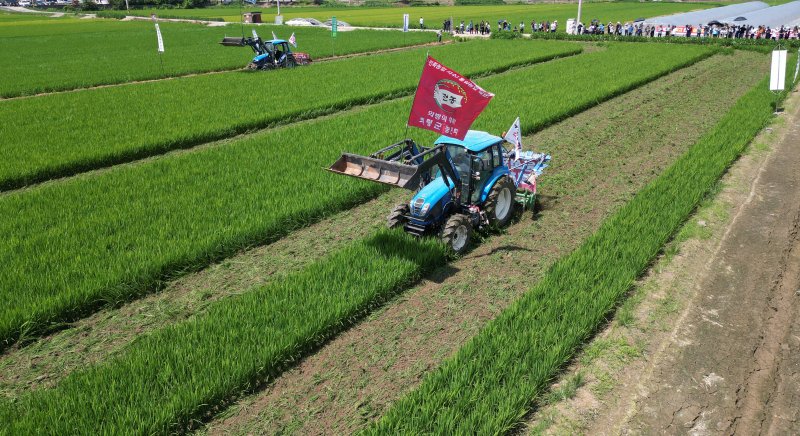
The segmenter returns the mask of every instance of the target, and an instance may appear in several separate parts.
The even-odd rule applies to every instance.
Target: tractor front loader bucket
[[[224,46],[244,46],[245,44],[245,39],[241,37],[224,37],[220,44]]]
[[[398,162],[379,159],[347,153],[344,153],[328,170],[332,172],[373,181],[412,190],[416,189],[419,184],[421,173],[420,166],[403,164]]]

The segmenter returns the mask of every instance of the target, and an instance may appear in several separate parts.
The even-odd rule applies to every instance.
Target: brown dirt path
[[[394,400],[417,385],[422,378],[528,288],[555,259],[573,249],[598,226],[604,217],[621,205],[716,122],[715,114],[701,117],[678,108],[663,108],[663,101],[683,101],[689,106],[701,105],[711,96],[725,96],[721,107],[727,107],[765,72],[756,71],[734,84],[718,78],[740,75],[741,66],[762,59],[762,55],[738,53],[732,56],[715,57],[601,105],[526,139],[554,155],[554,167],[541,184],[548,196],[534,222],[528,214],[501,235],[493,235],[469,254],[441,269],[354,328],[340,335],[261,391],[244,399],[205,429],[212,434],[343,434],[358,430],[383,413]]]
[[[531,418],[526,432],[554,434],[800,434],[800,317],[800,149],[800,95],[795,94],[788,103],[789,110],[755,140],[748,153],[725,175],[720,193],[710,200],[692,217],[607,327],[585,349],[552,390],[551,399],[579,378],[586,386],[569,391],[568,400],[545,405]]]
[[[692,301],[674,340],[686,345],[672,349],[658,365],[651,380],[643,386],[645,392],[624,428],[644,433],[689,431],[695,434],[799,434],[800,364],[800,321],[798,317],[800,280],[800,120],[800,107],[791,114],[790,129],[762,168],[742,209],[732,222],[707,274],[699,278],[698,295]]]

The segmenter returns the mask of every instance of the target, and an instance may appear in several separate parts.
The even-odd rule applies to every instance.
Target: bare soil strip
[[[217,70],[198,73],[177,74],[171,76],[153,79],[138,80],[107,84],[86,86],[56,91],[52,91],[33,94],[10,97],[0,97],[0,101],[17,100],[33,98],[52,95],[78,92],[106,88],[119,87],[146,83],[167,81],[176,79],[218,74],[227,73],[238,71],[247,71],[245,67]],[[354,53],[344,55],[325,57],[314,60],[314,63],[321,63],[338,60],[371,55],[410,50],[425,47],[444,45],[449,44],[454,42],[454,40],[446,40],[442,42],[434,42],[394,48]]]
[[[800,434],[800,411],[796,406],[800,396],[800,320],[796,317],[800,306],[800,160],[796,147],[800,140],[800,99],[796,94],[789,104],[793,109],[757,138],[747,155],[738,161],[723,180],[724,189],[693,216],[617,314],[616,319],[590,343],[553,388],[550,398],[556,400],[541,408],[529,422],[527,432],[554,434],[680,434]],[[566,388],[580,378],[586,385],[578,390]],[[567,391],[571,400],[557,401]]]
[[[205,430],[210,433],[254,433],[339,434],[357,431],[384,412],[393,401],[418,384],[422,377],[458,348],[519,295],[526,291],[552,262],[573,249],[598,226],[601,221],[659,173],[719,119],[724,110],[701,117],[678,106],[664,108],[664,101],[682,102],[687,108],[702,104],[713,95],[725,99],[717,102],[721,109],[729,106],[761,77],[765,69],[749,72],[734,84],[718,78],[739,75],[743,66],[763,59],[763,55],[738,53],[732,56],[714,57],[608,102],[526,139],[554,155],[554,168],[542,182],[542,191],[548,194],[535,221],[527,213],[503,235],[493,235],[468,255],[431,275],[424,283],[410,290],[359,325],[336,338],[260,392],[246,398]]]

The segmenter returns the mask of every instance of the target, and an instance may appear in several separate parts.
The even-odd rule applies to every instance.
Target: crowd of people
[[[574,33],[581,34],[658,37],[678,36],[685,37],[737,38],[744,39],[798,39],[800,32],[798,26],[791,27],[785,26],[775,29],[765,26],[719,24],[705,25],[685,25],[681,26],[671,25],[647,25],[643,23],[631,23],[609,22],[606,26],[594,20],[588,27],[578,22]]]
[[[450,32],[456,34],[470,34],[489,35],[492,30],[492,26],[490,22],[486,21],[481,21],[475,24],[471,19],[467,24],[463,20],[453,28],[451,21],[448,19],[444,20],[442,30],[445,32]],[[556,32],[558,29],[558,20],[552,22],[548,21],[537,22],[531,20],[529,29],[533,32]],[[497,24],[497,31],[509,31],[526,33],[525,22],[520,22],[519,26],[514,26],[506,20],[500,20]]]
[[[701,25],[652,25],[641,22],[609,22],[605,24],[593,19],[588,27],[579,22],[574,29],[567,29],[568,33],[595,35],[639,36],[648,37],[667,37],[671,36],[692,37],[757,39],[800,39],[800,27],[783,26],[774,29],[767,26],[737,25],[723,24]],[[550,21],[546,20],[538,22],[534,19],[528,25],[522,20],[517,26],[506,20],[499,20],[496,27],[497,32],[505,31],[523,33],[548,32],[557,32],[559,28],[558,20]],[[494,26],[488,21],[480,21],[476,23],[471,20],[467,23],[463,20],[458,24],[454,24],[449,18],[442,22],[442,31],[455,34],[467,34],[490,35]],[[419,25],[422,29],[422,18]]]

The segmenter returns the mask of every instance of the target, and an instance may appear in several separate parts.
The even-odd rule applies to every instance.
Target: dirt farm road
[[[530,419],[526,433],[567,434],[602,434],[779,435],[800,434],[800,265],[800,94],[796,93],[787,103],[788,111],[756,139],[749,152],[728,172],[714,201],[704,206],[686,225],[707,234],[700,238],[686,238],[672,254],[665,254],[639,283],[631,299],[638,300],[635,320],[620,321],[619,315],[585,348],[553,390],[561,393],[570,380],[582,380],[570,399],[542,406]]]

